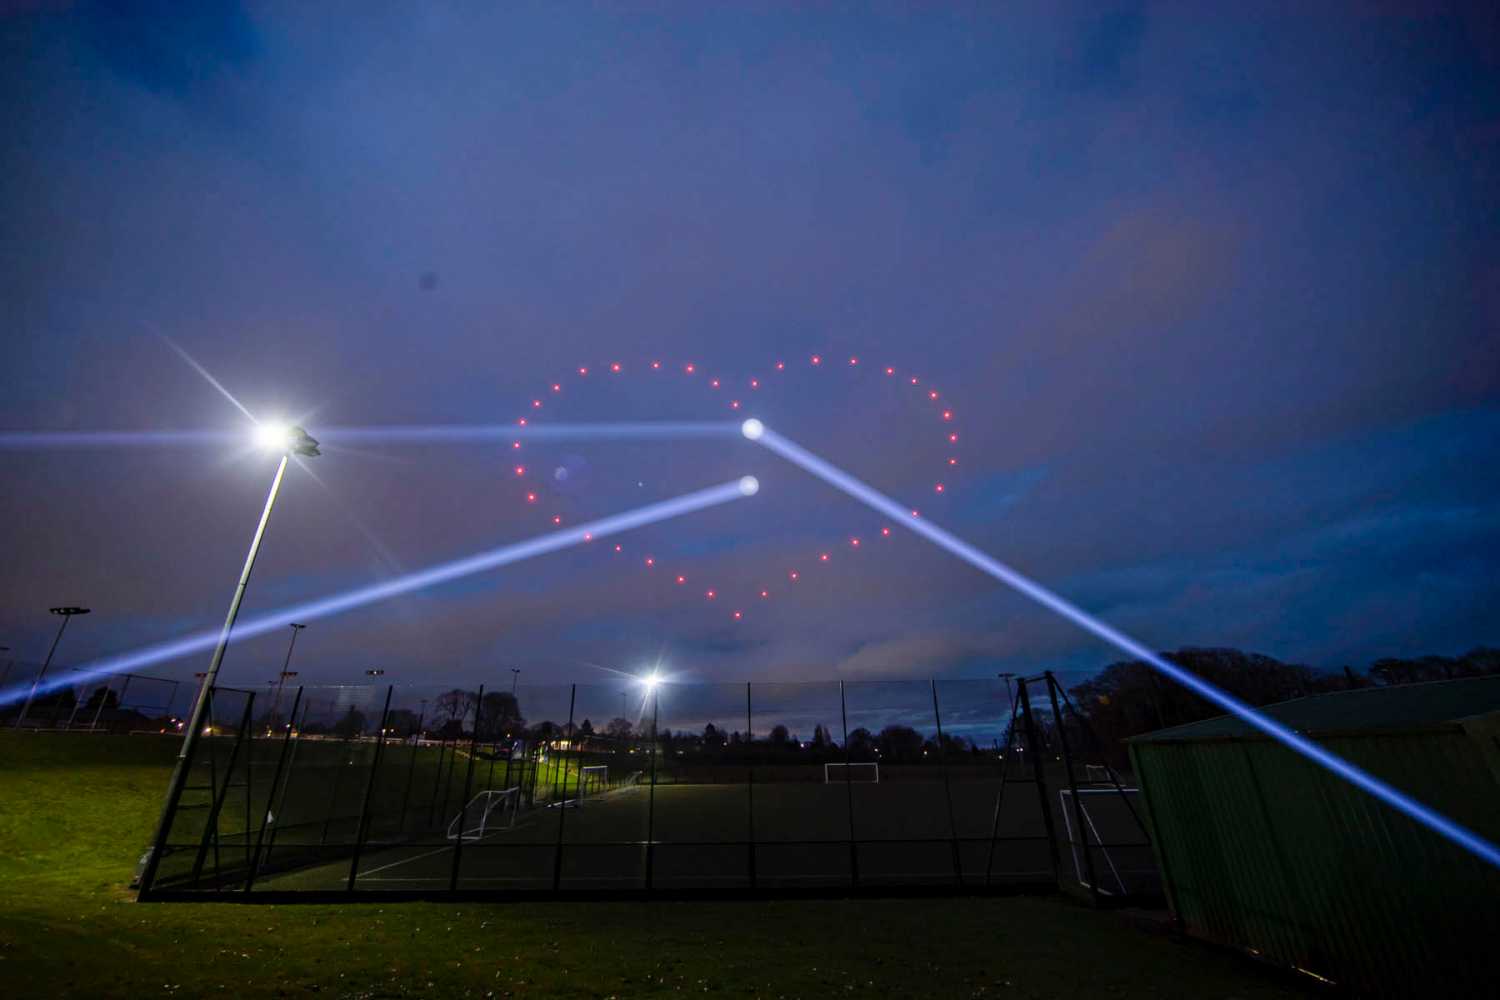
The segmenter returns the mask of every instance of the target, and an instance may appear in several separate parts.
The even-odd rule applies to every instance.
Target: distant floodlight
[[[748,497],[756,494],[759,489],[759,484],[757,479],[753,476],[744,476],[739,480],[738,487],[741,494]]]
[[[764,431],[764,425],[757,419],[751,418],[744,421],[741,426],[741,430],[744,436],[751,440],[758,440],[762,435]]]
[[[641,678],[641,682],[648,692],[656,688],[661,682],[661,677],[658,672],[653,671],[652,673],[648,674]]]

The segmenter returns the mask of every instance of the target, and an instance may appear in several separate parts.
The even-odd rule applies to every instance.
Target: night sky
[[[1321,667],[1500,642],[1500,33],[1494,6],[1370,4],[1184,16],[1182,5],[846,10],[700,12],[663,5],[94,4],[0,2],[0,430],[250,430],[246,419],[172,348],[192,356],[258,417],[301,417],[312,434],[337,426],[683,419],[737,421],[753,415],[1154,646],[1231,645]],[[939,552],[745,441],[331,447],[289,475],[245,607],[248,615],[404,572],[747,474],[761,478],[758,497],[313,624],[298,641],[304,681],[347,681],[378,665],[396,681],[583,680],[657,660],[687,678],[749,680],[990,676],[997,670],[1102,667],[1114,653]],[[49,605],[87,604],[59,656],[72,664],[219,624],[274,468],[274,459],[223,446],[0,450],[0,643],[39,661],[55,628]],[[233,647],[224,680],[263,684],[285,649],[280,634]],[[204,668],[205,655],[152,669],[178,677]]]

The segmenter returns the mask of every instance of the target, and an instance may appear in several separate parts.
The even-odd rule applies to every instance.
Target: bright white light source
[[[751,475],[740,478],[738,486],[741,494],[748,497],[756,494],[759,489],[759,484],[757,479]]]
[[[742,432],[747,439],[754,440],[758,440],[762,435],[764,431],[764,425],[758,419],[752,418],[744,421],[741,428]]]
[[[644,676],[641,680],[647,691],[651,691],[661,682],[661,678],[659,674],[654,672]]]
[[[267,451],[283,451],[290,447],[291,441],[291,431],[288,425],[278,422],[267,422],[257,424],[253,435],[256,446]]]

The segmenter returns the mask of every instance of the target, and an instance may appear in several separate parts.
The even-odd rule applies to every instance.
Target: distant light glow
[[[1300,755],[1359,788],[1493,866],[1500,869],[1500,847],[1427,806],[1205,680],[1152,651],[1143,644],[1088,613],[1010,567],[930,522],[907,523],[910,529],[970,565],[1168,677]],[[880,513],[895,517],[901,509],[894,501],[859,480],[769,429],[759,441],[777,454]]]
[[[681,585],[686,584],[686,577],[683,575],[678,575],[675,579],[676,584]]]
[[[716,591],[712,589],[706,590],[706,597],[708,600],[712,600],[716,598]]]
[[[733,613],[733,618],[736,620],[742,620],[742,612],[736,609]]]
[[[255,427],[253,433],[253,439],[256,446],[265,451],[271,452],[284,451],[289,448],[292,440],[291,428],[288,424],[278,421],[259,422]]]
[[[857,357],[850,357],[849,362],[848,362],[850,366],[855,366],[859,363]]]
[[[775,365],[776,370],[781,371],[785,369],[785,361],[777,361]]]
[[[894,367],[888,366],[885,370],[885,374],[888,376],[894,376],[895,372]]]
[[[716,378],[710,380],[710,386],[715,389],[720,388],[720,380]]]
[[[622,371],[622,366],[620,362],[613,362],[610,367],[612,372],[617,374]]]
[[[816,365],[820,365],[822,360],[820,355],[813,355],[811,358],[811,364]]]
[[[759,491],[760,487],[757,477],[751,476],[744,476],[738,482],[738,487],[742,495],[747,497],[755,495]]]
[[[762,422],[755,418],[751,418],[744,421],[740,428],[743,436],[753,441],[758,439],[764,431],[764,426]]]
[[[662,678],[658,672],[653,671],[640,679],[642,684],[649,693],[662,683]]]

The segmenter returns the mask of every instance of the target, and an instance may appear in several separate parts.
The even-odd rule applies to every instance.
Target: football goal
[[[861,762],[859,763],[824,763],[825,783],[846,782],[844,781],[856,782],[879,783],[879,765],[875,762]]]
[[[608,765],[603,765],[583,766],[580,770],[578,789],[578,800],[585,800],[599,795],[608,790]]]
[[[503,790],[488,790],[477,794],[449,825],[447,832],[447,840],[479,840],[490,834],[514,827],[519,809],[520,788],[514,787]]]

